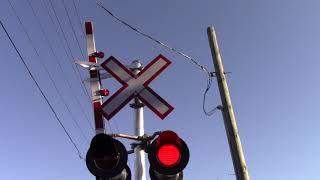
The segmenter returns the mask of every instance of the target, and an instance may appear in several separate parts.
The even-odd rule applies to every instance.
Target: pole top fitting
[[[136,109],[141,108],[145,106],[142,102],[133,102],[135,103],[131,103],[130,106],[131,108]]]
[[[209,26],[207,29],[207,31],[212,32],[216,31],[215,30],[214,26]]]
[[[142,70],[142,64],[139,60],[136,60],[132,61],[130,69],[134,70],[137,69]]]

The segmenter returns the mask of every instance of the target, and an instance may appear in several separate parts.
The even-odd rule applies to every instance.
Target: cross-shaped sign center
[[[150,88],[148,84],[154,79],[167,67],[172,63],[163,56],[160,55],[152,61],[141,71],[136,75],[133,74],[131,70],[128,69],[112,56],[107,59],[101,66],[107,71],[123,85],[120,89],[109,98],[102,106],[103,113],[105,117],[109,120],[124,106],[131,100],[135,97],[137,97],[163,120],[174,108],[170,105]]]

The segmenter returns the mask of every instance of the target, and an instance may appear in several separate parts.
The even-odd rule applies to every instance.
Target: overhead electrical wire
[[[74,62],[72,61],[68,61],[70,64],[72,68],[76,77],[80,82],[82,87],[83,93],[87,95],[88,100],[91,101],[90,95],[89,94],[85,86],[84,85],[83,81],[81,80],[81,76],[79,71],[78,69],[74,67]],[[58,38],[63,47],[63,49],[66,55],[66,57],[69,57],[69,59],[73,59],[68,52],[63,41],[64,39],[65,41],[67,40],[63,38],[56,28],[54,28],[59,37],[60,38]],[[43,8],[46,8],[46,11],[48,15],[50,18],[50,20],[54,27],[55,27],[54,24],[55,24],[52,16],[49,12],[51,10],[47,7],[51,5],[49,5],[45,4],[46,0],[42,0],[42,4]],[[56,17],[56,19],[58,22],[59,23],[58,19]],[[79,76],[76,75],[78,73]],[[63,33],[62,31],[61,33]]]
[[[78,20],[80,27],[82,27],[81,19],[79,13],[78,7],[76,5],[75,0],[72,0],[72,1],[74,8],[76,14],[78,18]],[[113,133],[114,131],[113,132],[113,127],[111,125],[110,121],[104,121],[105,127],[109,127],[110,128],[110,132]],[[115,129],[116,129],[116,133],[120,133],[117,121],[114,121]],[[81,28],[81,31],[83,33],[84,39],[86,36],[83,28]],[[79,4],[80,2],[80,0],[79,0]]]
[[[82,22],[80,17],[78,8],[75,3],[75,0],[72,0],[76,15],[77,15],[79,24],[81,26],[79,26],[83,35],[83,37],[86,37],[84,30],[82,27],[83,26],[81,22]]]
[[[71,56],[73,60],[76,60],[76,58],[74,57],[71,49],[67,39],[66,36],[66,35],[62,27],[61,23],[59,19],[56,11],[51,0],[49,0],[49,2],[50,6],[53,11],[57,21],[60,29],[62,33],[63,37],[63,38],[65,41]],[[81,80],[82,79],[81,74],[78,68],[74,68],[74,64],[73,66],[72,65],[73,69],[77,69],[73,71],[77,71],[78,74],[80,78],[81,78],[80,80],[82,85],[89,99],[91,98],[89,97],[91,97],[87,91],[87,90],[84,85],[84,84]],[[71,62],[75,63],[74,62],[74,61]]]
[[[59,37],[59,39],[64,48],[63,48],[67,56],[69,56],[70,59],[75,59],[73,55],[72,56],[72,52],[68,43],[68,41],[65,36],[65,34],[62,28],[61,29],[61,24],[58,17],[57,16],[55,10],[52,5],[50,0],[49,1],[49,5],[47,5],[45,4],[46,0],[42,0],[43,4],[41,5],[43,6],[48,10],[46,11],[49,16],[52,23],[55,24],[52,17],[49,12],[50,11],[48,7],[49,6],[51,6],[51,8],[53,11],[60,28],[61,34],[62,32],[63,37],[62,38],[60,34],[55,28],[55,30]],[[89,93],[85,86],[83,81],[82,80],[81,74],[78,68],[75,68],[75,66],[74,61],[69,61],[73,70],[76,73],[74,74],[78,74],[77,79],[80,81],[82,88],[83,93],[87,95],[89,101],[91,100],[90,97]],[[69,54],[66,48],[64,43],[63,42],[64,39],[66,43],[67,48],[68,46]],[[71,54],[71,58],[70,56]]]
[[[54,51],[52,46],[41,23],[30,1],[28,0],[26,0],[31,9],[34,16],[36,20],[45,39],[51,52],[54,57],[55,63],[56,61],[60,70],[63,74],[66,74],[62,67],[62,66],[58,59],[59,59]],[[84,115],[86,119],[89,124],[90,127],[93,131],[93,128],[90,122],[88,117],[85,112],[83,107],[78,98],[78,96],[75,96],[75,99],[81,110],[82,114],[84,114]],[[66,83],[71,90],[73,90],[73,88],[68,78],[63,78]],[[73,115],[72,116],[73,121],[76,123],[76,124],[79,129],[83,132],[82,128],[80,126]],[[64,100],[64,103],[70,113],[71,114],[72,114],[69,106],[68,105]],[[63,98],[60,91],[56,88],[56,89],[59,93],[59,97],[60,96],[62,100]],[[17,13],[16,15],[18,16]]]
[[[66,39],[66,35],[63,29],[60,21],[58,17],[57,13],[51,0],[48,0],[51,8],[53,10],[54,14],[59,26],[61,33],[62,31],[63,38],[65,41],[68,48],[69,52],[73,59],[74,60],[76,59],[73,55],[72,51],[70,47],[70,43],[69,45],[67,38]],[[79,74],[80,76],[80,71]]]
[[[46,11],[48,15],[49,16],[52,23],[53,24],[55,24],[51,15],[49,12],[49,8],[48,7],[45,3],[45,0],[43,0],[43,2],[42,6],[48,10]],[[113,132],[113,129],[109,121],[107,121],[106,125],[108,125],[110,129],[110,132]],[[117,123],[118,122],[115,122],[117,133],[119,133],[119,129]],[[56,28],[55,29],[56,33],[59,35],[60,41],[62,38]],[[56,15],[56,19],[60,26],[60,22],[57,16]],[[81,25],[81,20],[79,19],[81,19],[79,15],[78,16],[79,20],[79,24]],[[54,10],[54,9],[52,5],[54,4],[49,5],[53,8],[50,9]],[[66,54],[68,55],[67,51],[66,53],[66,48],[64,48]],[[75,8],[76,8],[75,2],[74,4]],[[83,29],[82,32],[84,33]],[[61,32],[63,33],[62,30]],[[62,41],[61,43],[63,44]],[[90,125],[92,126],[91,123]],[[76,12],[76,9],[75,10]],[[85,38],[85,35],[84,36]],[[91,102],[91,99],[90,100]]]
[[[60,28],[62,34],[63,33],[64,33],[61,27],[61,24],[57,15],[55,12],[56,12],[54,7],[53,6],[52,2],[49,0],[49,5],[53,11]],[[50,15],[48,6],[45,4],[45,0],[43,0],[42,6],[48,10],[46,11],[48,15],[49,16],[52,23],[53,24],[55,24],[51,15]],[[110,127],[110,131],[113,132],[113,129],[109,121],[108,120],[106,124]],[[119,129],[117,123],[118,122],[115,122],[117,133],[119,133]],[[59,36],[60,40],[63,39],[58,32],[56,28],[55,29],[56,32]],[[79,14],[76,16],[78,16],[80,25],[81,25],[80,18]],[[67,54],[65,47],[64,49],[65,51],[68,56],[68,52]],[[64,35],[64,40],[67,41],[65,37]],[[76,8],[75,2],[74,4],[75,8]],[[82,32],[84,33],[83,29]],[[90,124],[92,127],[91,123]],[[65,3],[64,4],[65,6]],[[76,9],[75,10],[76,12]],[[67,13],[67,10],[66,11]],[[70,23],[70,20],[69,21]],[[85,38],[85,35],[84,36]],[[91,102],[91,99],[90,100]]]
[[[70,114],[72,118],[72,119],[76,125],[79,129],[82,136],[87,140],[87,138],[84,133],[80,126],[79,125],[74,118],[72,113],[69,107],[65,101],[64,100],[61,93],[58,88],[55,82],[54,81],[52,76],[48,69],[41,60],[40,63],[45,71],[48,75],[49,78],[58,94],[64,105],[66,106],[67,110]],[[11,1],[12,0],[8,0],[10,6],[12,10],[17,18],[20,25],[25,34],[26,34],[27,38],[36,54],[40,59],[40,55],[38,51],[35,47],[33,42],[30,36],[22,22],[15,9]]]
[[[28,73],[33,81],[37,87],[37,88],[48,105],[50,109],[54,115],[59,124],[63,129],[68,138],[75,149],[80,159],[84,159],[81,154],[79,149],[69,133],[58,116],[56,112],[48,99],[39,85],[34,76],[31,72],[29,68],[21,54],[17,48],[8,32],[3,24],[1,20],[0,19],[0,23],[7,36],[19,57],[22,62],[26,68]]]
[[[62,0],[64,8],[67,14],[68,20],[69,18],[69,23],[71,24],[74,36],[77,38],[75,32],[75,31],[72,24],[71,19],[66,7],[65,0]],[[81,25],[81,20],[79,19],[81,19],[78,13],[77,12],[77,10],[74,0],[72,0],[74,7],[76,13],[78,17],[78,18]],[[111,134],[112,133],[114,132],[110,122],[108,120],[107,123],[104,123],[108,125],[106,126],[109,126]],[[117,123],[118,122],[113,122],[115,123],[116,133],[119,133],[119,129]],[[81,49],[79,45],[79,40],[78,43],[79,49]],[[84,31],[82,31],[83,33],[84,35]],[[84,37],[86,37],[85,34]]]
[[[117,16],[109,10],[103,6],[101,2],[97,2],[95,3],[112,17],[119,22],[137,33],[142,36],[154,42],[171,51],[182,56],[190,61],[195,65],[198,67],[206,74],[207,78],[207,86],[204,93],[203,100],[203,109],[204,113],[208,116],[211,116],[215,112],[221,109],[220,107],[222,107],[220,105],[216,107],[209,111],[206,110],[205,105],[207,92],[210,90],[212,83],[212,79],[214,76],[214,72],[210,72],[206,67],[202,65],[194,58],[193,58],[185,53],[182,52],[177,50],[178,49],[173,48],[166,44],[153,37],[150,35],[143,32],[139,30],[135,27],[131,25]]]
[[[73,115],[69,107],[65,101],[64,100],[61,93],[58,88],[55,82],[54,81],[52,76],[48,69],[41,60],[40,63],[45,71],[48,75],[49,78],[58,94],[64,105],[66,106],[67,110],[70,114],[74,122],[79,129],[82,135],[86,140],[87,138],[84,133],[82,129],[77,122],[73,116]],[[14,7],[11,1],[12,0],[8,0],[10,6],[12,10],[17,18],[20,25],[25,34],[26,34],[27,38],[36,54],[40,59],[40,55],[37,49],[36,49],[32,39],[31,38],[28,32],[23,24]]]
[[[109,10],[104,7],[101,2],[97,2],[97,5],[103,9],[110,15],[119,22],[130,28],[132,30],[136,32],[144,37],[149,39],[166,48],[184,57],[189,60],[194,64],[203,70],[205,73],[210,74],[210,73],[207,69],[207,68],[202,65],[196,60],[188,55],[182,52],[175,49],[151,36],[139,30],[125,21],[121,19],[115,15]]]
[[[67,18],[71,27],[72,31],[77,43],[78,47],[83,59],[85,60],[86,59],[84,54],[82,50],[78,39],[74,28],[73,24],[71,20],[71,18],[69,14],[68,10],[66,6],[65,0],[61,0],[65,11],[67,15]]]

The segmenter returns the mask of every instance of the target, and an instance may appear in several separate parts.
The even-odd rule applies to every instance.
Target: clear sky
[[[249,172],[252,180],[316,180],[320,179],[319,168],[320,136],[319,132],[320,70],[319,37],[320,1],[314,0],[271,0],[265,1],[243,0],[174,0],[107,1],[103,0],[103,4],[114,13],[140,29],[195,58],[209,69],[213,69],[206,28],[213,25],[217,33],[225,70],[232,72],[227,77],[236,117]],[[144,38],[111,18],[91,0],[74,0],[82,22],[89,20],[93,22],[97,49],[105,52],[106,57],[113,55],[123,63],[128,64],[135,59],[140,59],[144,65],[161,53],[173,62],[150,86],[176,109],[162,122],[150,109],[145,108],[145,128],[147,133],[168,129],[176,131],[187,143],[191,154],[189,163],[184,172],[185,180],[206,179],[234,180],[232,163],[221,113],[208,117],[202,112],[202,99],[206,84],[206,77],[200,69],[181,56],[175,54]],[[8,180],[28,179],[37,180],[65,180],[69,179],[86,180],[94,178],[88,171],[84,162],[79,157],[31,79],[2,29],[0,33],[1,82],[0,87],[1,102],[0,107],[1,122],[0,129],[0,178]],[[0,17],[41,87],[84,156],[93,133],[88,123],[94,124],[91,104],[79,81],[88,77],[87,71],[80,69],[81,78],[71,65],[74,60],[84,60],[81,54],[61,0],[51,0],[60,21],[70,48],[72,55],[66,45],[48,0],[29,0],[38,16],[46,34],[46,39],[26,0],[11,0],[17,13],[33,41],[33,46],[29,41],[10,6],[8,0],[2,0],[0,6]],[[133,111],[126,105],[107,125],[108,132],[133,134]],[[86,54],[86,44],[72,0],[65,1],[82,53]],[[220,104],[220,98],[215,80],[208,96],[207,108],[212,108]],[[102,83],[113,93],[121,86],[117,81],[109,79]],[[46,66],[59,92],[55,88],[43,66]],[[133,162],[130,156],[129,164],[133,172]],[[50,51],[52,45],[55,56]],[[81,129],[75,124],[74,120],[78,123]],[[61,72],[58,63],[63,67]],[[127,141],[123,141],[129,149]],[[38,56],[33,47],[39,52]],[[69,107],[70,113],[64,103]]]

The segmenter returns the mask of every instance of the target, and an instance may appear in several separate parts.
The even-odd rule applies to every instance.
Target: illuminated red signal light
[[[181,178],[183,173],[182,172],[188,163],[189,159],[189,150],[186,144],[175,132],[171,131],[162,131],[159,135],[151,144],[148,149],[148,158],[150,163],[150,167],[149,171],[151,180],[159,180],[166,179],[170,177],[175,180]]]
[[[159,149],[157,153],[157,157],[161,165],[162,164],[164,166],[174,166],[178,164],[179,164],[181,157],[181,153],[180,151],[175,145],[171,144],[163,144]]]

